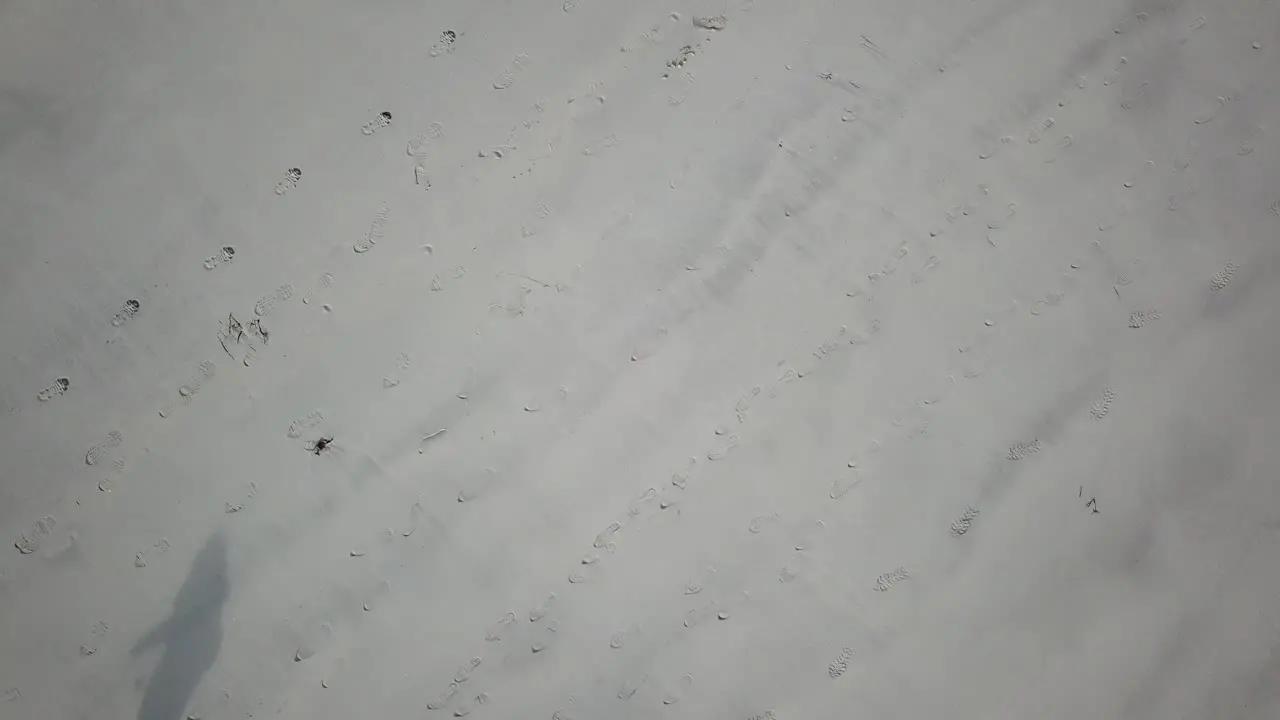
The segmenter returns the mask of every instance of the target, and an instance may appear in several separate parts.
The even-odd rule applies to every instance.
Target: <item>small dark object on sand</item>
[[[333,441],[334,437],[322,437],[309,444],[307,448],[308,451],[318,456],[325,450],[326,450]]]

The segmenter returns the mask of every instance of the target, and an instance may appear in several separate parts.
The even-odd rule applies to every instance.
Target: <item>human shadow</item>
[[[228,570],[225,539],[219,530],[208,539],[194,561],[187,577],[176,597],[171,615],[141,638],[131,650],[131,655],[137,656],[157,645],[164,645],[164,651],[149,680],[136,720],[182,720],[186,706],[205,674],[213,665],[220,649],[222,638],[221,612],[229,594]]]

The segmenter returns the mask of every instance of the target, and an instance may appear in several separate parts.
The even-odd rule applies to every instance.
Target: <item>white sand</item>
[[[0,2],[0,530],[0,718],[558,718],[1280,718],[1280,442],[1280,204],[1280,8],[1269,2],[918,0],[847,3],[767,0],[462,2]]]

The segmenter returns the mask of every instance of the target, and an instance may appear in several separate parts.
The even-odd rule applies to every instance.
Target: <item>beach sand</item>
[[[1280,320],[1280,7],[1264,2],[974,0],[834,3],[811,0],[432,2],[139,2],[0,1],[0,458],[0,717],[7,719],[361,718],[1094,719],[1280,717]]]

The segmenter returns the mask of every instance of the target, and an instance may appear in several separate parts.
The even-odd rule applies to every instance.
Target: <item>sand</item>
[[[1259,718],[1280,718],[1280,445],[1280,244],[1280,7],[1256,0],[1224,3],[994,0],[830,3],[805,0],[450,2],[96,3],[0,2],[0,458],[0,718],[428,718]]]

